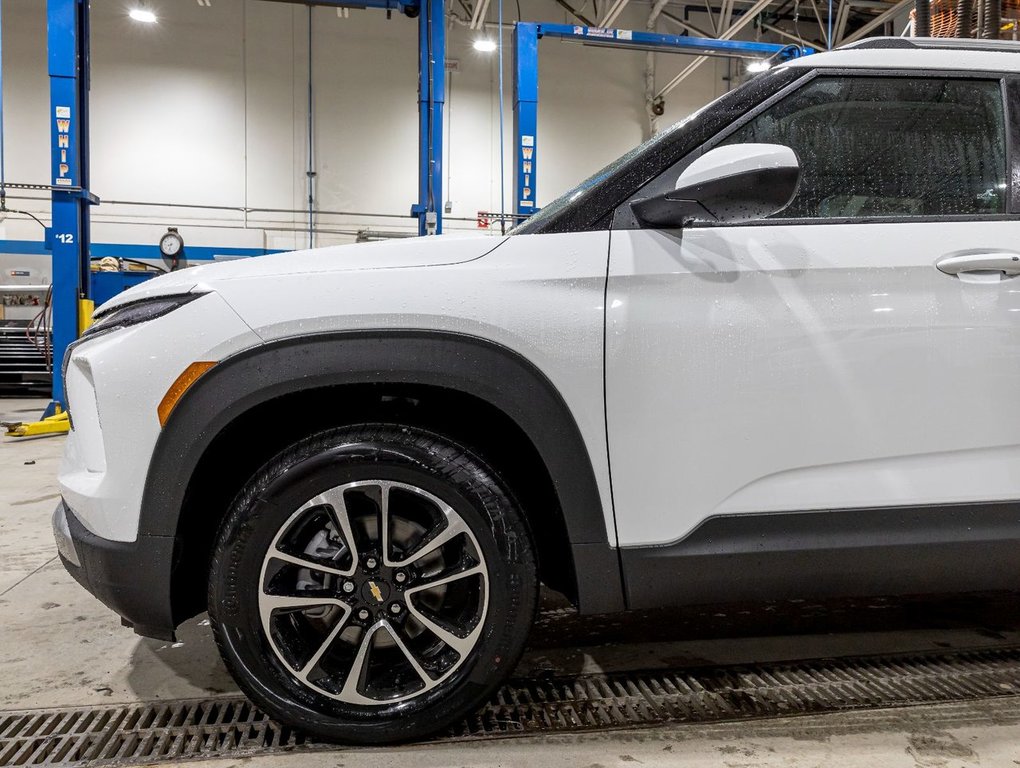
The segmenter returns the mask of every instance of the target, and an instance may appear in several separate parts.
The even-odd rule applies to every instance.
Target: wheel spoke
[[[465,569],[415,586],[406,590],[406,594],[408,597],[419,592],[447,584],[473,575],[486,573],[484,567],[480,565],[476,565]]]
[[[279,610],[285,610],[289,611],[302,610],[315,607],[332,606],[347,608],[346,604],[334,597],[325,596],[279,595],[267,594],[263,592],[259,598],[260,606],[268,612]]]
[[[267,638],[272,640],[273,636],[272,627],[272,620],[275,612],[279,611],[292,612],[327,606],[338,606],[350,612],[349,607],[341,601],[335,598],[322,596],[274,595],[266,594],[263,590],[259,596],[259,609],[263,630]],[[281,659],[290,665],[281,655]]]
[[[460,637],[454,634],[424,614],[408,602],[408,610],[415,618],[444,643],[452,648],[462,657],[472,648],[476,640],[475,636],[477,628],[466,637]]]
[[[430,686],[435,681],[421,665],[417,659],[404,643],[395,628],[387,621],[384,620],[379,623],[382,624],[397,646],[402,652],[412,667],[419,676],[426,687]]]
[[[309,674],[312,672],[324,654],[332,645],[339,635],[347,625],[347,622],[353,611],[349,606],[341,604],[345,612],[336,623],[313,655],[297,673],[299,678],[303,681],[307,683]]]
[[[369,651],[374,635],[381,627],[383,623],[379,622],[366,630],[363,634],[356,656],[350,667],[343,687],[339,695],[340,699],[352,703],[365,703],[374,704],[378,702],[361,694],[359,690],[362,686],[367,666]]]
[[[380,494],[380,518],[379,522],[380,530],[380,541],[383,564],[389,566],[393,565],[390,556],[389,527],[389,512],[390,490],[391,486],[389,483],[379,482]]]
[[[358,564],[358,553],[344,497],[344,491],[340,488],[334,488],[320,494],[307,502],[298,510],[298,514],[315,507],[323,506],[329,508],[331,520],[338,529],[342,536],[351,556],[351,564],[348,570],[338,571],[341,575],[351,575],[356,571]]]
[[[401,567],[409,565],[435,552],[457,536],[468,532],[468,528],[461,518],[450,509],[447,514],[447,525],[434,537],[424,542],[422,546],[405,559],[392,564]]]
[[[328,574],[339,576],[348,576],[354,571],[350,570],[342,570],[305,557],[297,556],[280,550],[278,546],[274,546],[269,555],[270,557],[279,560],[311,570]]]

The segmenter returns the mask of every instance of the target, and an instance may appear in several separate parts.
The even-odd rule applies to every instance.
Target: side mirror
[[[739,144],[714,148],[691,163],[680,176],[674,190],[652,197],[633,201],[630,206],[639,223],[645,228],[681,228],[695,221],[738,223],[762,219],[781,211],[791,203],[798,190],[801,172],[797,155],[791,148],[772,144]]]

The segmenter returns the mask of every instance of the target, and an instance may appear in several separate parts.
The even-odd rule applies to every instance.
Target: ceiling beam
[[[660,15],[682,29],[696,36],[706,38],[713,38],[716,32],[707,32],[692,24],[683,20],[669,12],[661,11]]]
[[[915,0],[900,0],[896,4],[844,38],[841,42],[844,44],[852,43],[866,36],[871,32],[894,18],[905,9],[913,6]]]
[[[808,41],[801,37],[764,22],[761,25],[762,28],[800,45],[812,48],[817,48],[817,42]]]
[[[735,0],[724,0],[720,10],[720,15],[718,25],[718,29],[725,30],[731,26]]]
[[[731,39],[754,20],[773,0],[757,0],[752,7],[741,16],[720,35],[718,39],[727,40]],[[676,88],[705,62],[710,57],[704,56],[698,56],[685,68],[656,94],[656,98],[662,98]]]
[[[582,22],[584,25],[593,27],[598,26],[595,22],[581,13],[581,11],[574,8],[564,0],[555,0],[555,2],[566,10],[575,18]]]
[[[599,23],[599,27],[609,27],[619,16],[627,5],[630,0],[613,0],[606,11]]]
[[[489,4],[489,0],[475,0],[473,12],[469,24],[469,28],[474,29],[480,29],[483,27]]]
[[[712,30],[712,36],[718,35],[718,28],[711,3],[711,0],[705,0],[705,5],[709,18],[710,25]]]
[[[840,0],[836,16],[836,23],[833,30],[833,36],[834,40],[833,47],[837,47],[840,43],[845,35],[847,25],[852,4],[849,0]]]
[[[821,37],[826,47],[831,47],[831,43],[830,43],[826,24],[823,22],[816,0],[809,0],[821,32]]]

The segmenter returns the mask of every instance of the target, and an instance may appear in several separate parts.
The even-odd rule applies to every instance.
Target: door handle
[[[946,274],[956,276],[969,273],[994,273],[998,272],[1010,277],[1020,275],[1020,254],[1005,252],[981,252],[945,256],[937,261],[935,266],[942,272]]]

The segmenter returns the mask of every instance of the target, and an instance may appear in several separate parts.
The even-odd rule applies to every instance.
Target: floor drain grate
[[[450,740],[645,726],[669,723],[706,722],[957,701],[1020,694],[1020,652],[1019,648],[919,656],[852,659],[582,676],[510,681],[482,711],[437,739]],[[328,748],[305,740],[298,731],[276,724],[244,698],[235,697],[110,707],[0,712],[0,766],[73,765],[108,766]]]

